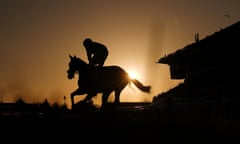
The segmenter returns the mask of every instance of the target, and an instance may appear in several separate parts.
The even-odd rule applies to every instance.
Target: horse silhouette
[[[103,108],[107,103],[108,98],[113,91],[115,94],[115,98],[114,103],[119,105],[120,101],[120,95],[122,91],[127,85],[128,84],[132,82],[137,88],[144,92],[149,93],[150,93],[151,87],[152,86],[144,86],[141,82],[136,79],[131,79],[126,71],[120,67],[115,65],[110,66],[98,67],[92,66],[88,64],[84,61],[78,57],[69,55],[70,59],[69,65],[69,69],[67,70],[68,78],[69,79],[73,79],[76,72],[79,76],[78,83],[78,89],[72,92],[71,94],[71,98],[72,110],[74,106],[74,96],[79,95],[87,94],[87,96],[81,101],[84,103],[88,102],[90,100],[99,93],[102,93],[102,103],[101,108]]]

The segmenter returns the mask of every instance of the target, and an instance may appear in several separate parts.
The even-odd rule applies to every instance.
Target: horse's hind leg
[[[111,92],[104,92],[102,96],[102,108],[106,106],[108,98]]]
[[[115,99],[114,103],[117,104],[121,103],[120,102],[120,96],[122,89],[118,90],[115,90]]]
[[[87,102],[95,96],[98,94],[88,94],[82,102],[86,103]]]

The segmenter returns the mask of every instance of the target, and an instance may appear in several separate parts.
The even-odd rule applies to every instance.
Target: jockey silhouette
[[[87,57],[89,62],[89,65],[103,67],[105,61],[108,55],[108,50],[106,46],[100,43],[92,41],[90,38],[86,38],[83,42],[83,44],[85,48],[87,53]]]

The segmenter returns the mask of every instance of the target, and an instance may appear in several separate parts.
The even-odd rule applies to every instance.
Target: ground
[[[77,112],[70,111],[62,112],[41,113],[31,114],[25,114],[1,116],[0,126],[2,138],[8,137],[8,140],[16,140],[16,137],[24,142],[28,140],[44,141],[63,142],[77,141],[86,143],[97,142],[125,143],[128,142],[154,142],[181,143],[179,142],[188,143],[206,143],[227,142],[240,143],[240,124],[238,119],[219,119],[211,117],[182,116],[174,114],[167,109],[144,107],[136,107],[126,108],[102,110],[83,111]]]

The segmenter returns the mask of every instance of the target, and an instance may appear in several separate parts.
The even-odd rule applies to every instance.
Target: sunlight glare
[[[130,72],[129,70],[129,75],[131,79],[135,79],[139,78],[138,72],[137,74],[135,71],[131,70]]]

